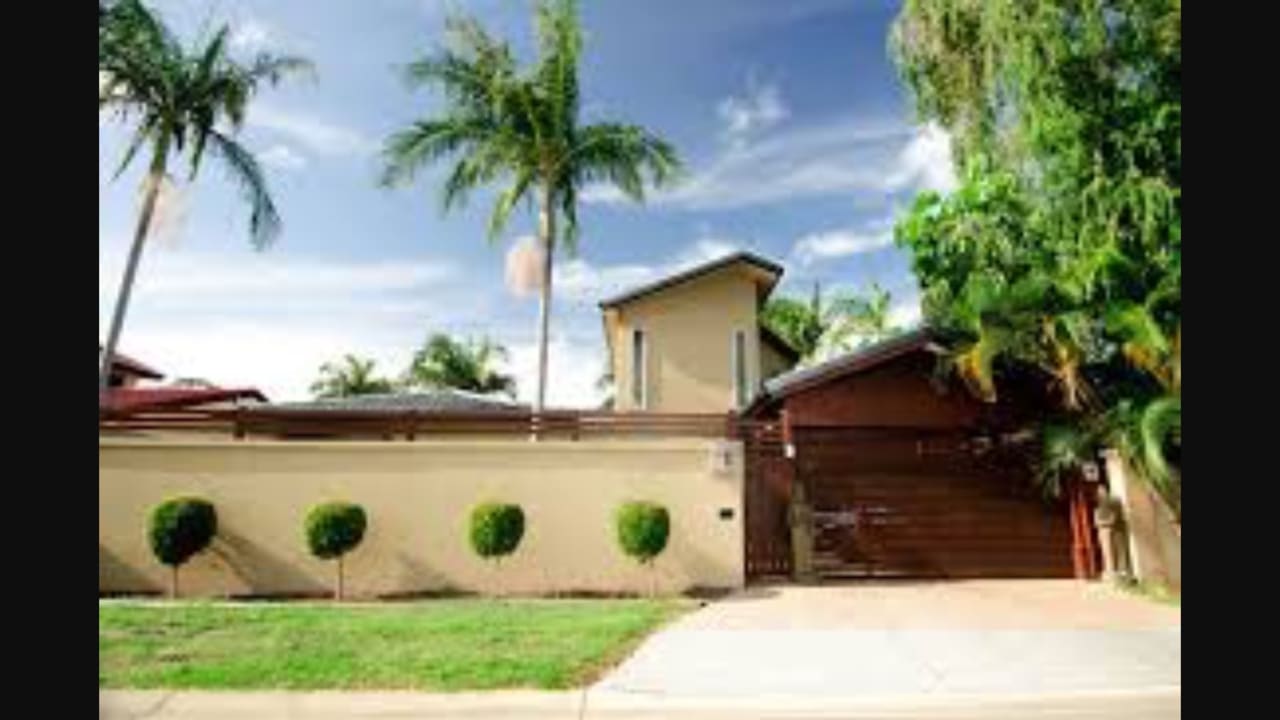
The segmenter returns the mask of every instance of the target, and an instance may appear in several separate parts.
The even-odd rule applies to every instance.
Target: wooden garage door
[[[965,437],[915,431],[830,428],[795,430],[799,482],[803,482],[814,509],[816,570],[823,576],[957,577],[1072,577],[1071,535],[1067,509],[1062,501],[1048,500],[1032,485],[1026,464],[1003,459]]]

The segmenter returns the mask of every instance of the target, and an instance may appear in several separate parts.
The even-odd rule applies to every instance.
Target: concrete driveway
[[[1071,581],[870,582],[812,587],[782,586],[752,588],[708,605],[648,639],[631,658],[591,689],[591,697],[675,700],[682,698],[754,699],[799,697],[855,700],[934,697],[1046,696],[1079,693],[1180,693],[1180,610],[1128,595],[1104,585]]]

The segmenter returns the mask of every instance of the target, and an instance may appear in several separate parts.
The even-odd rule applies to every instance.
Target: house
[[[913,330],[804,369],[794,369],[797,354],[760,324],[760,311],[784,272],[777,263],[744,251],[683,271],[600,302],[618,410],[672,413],[736,413],[746,420],[744,502],[747,575],[795,574],[824,576],[1087,577],[1096,574],[1097,556],[1084,489],[1076,488],[1065,498],[1045,498],[1035,483],[1025,437],[1016,432],[1049,401],[1015,382],[998,405],[978,401],[957,380],[937,374],[940,339],[928,327]]]
[[[152,380],[158,380],[164,377],[162,373],[147,365],[120,352],[115,352],[108,384],[110,388],[125,387],[133,387],[141,381]],[[99,345],[99,363],[104,351],[103,346]]]
[[[256,388],[223,388],[204,382],[198,383],[184,382],[167,385],[154,384],[166,377],[161,371],[117,351],[112,364],[108,390],[100,399],[100,410],[112,413],[132,413],[170,410],[221,409],[257,402],[267,402],[267,397]],[[100,360],[104,348],[100,345]]]
[[[761,390],[764,382],[794,366],[799,356],[787,344],[760,324],[760,310],[784,272],[780,265],[749,252],[740,252],[697,266],[599,302],[603,318],[610,373],[615,382],[614,409],[621,412],[642,411],[669,413],[719,413],[746,408]]]

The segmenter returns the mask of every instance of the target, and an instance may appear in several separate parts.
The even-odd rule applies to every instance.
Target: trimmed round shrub
[[[148,535],[152,552],[161,563],[175,568],[208,547],[217,533],[217,520],[215,508],[209,501],[196,497],[176,497],[163,502],[153,509],[149,521]]]
[[[308,513],[305,520],[305,533],[310,552],[317,557],[323,559],[339,558],[358,546],[362,540],[367,527],[367,516],[362,506],[346,502],[328,502],[313,507]]]
[[[618,508],[616,515],[616,526],[618,543],[625,553],[642,563],[649,563],[665,549],[670,533],[670,520],[668,511],[665,507],[656,503],[641,501],[626,502]]]
[[[469,536],[471,545],[475,552],[483,558],[499,558],[512,553],[518,546],[523,536],[525,527],[525,517],[522,509],[519,505],[493,502],[488,502],[476,506],[471,513]]]

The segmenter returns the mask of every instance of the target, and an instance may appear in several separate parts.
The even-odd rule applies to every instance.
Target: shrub
[[[149,521],[148,536],[152,552],[160,562],[172,568],[170,592],[170,597],[178,597],[178,568],[192,557],[208,547],[217,533],[217,520],[215,508],[209,501],[195,497],[176,497],[161,503],[152,510]]]
[[[523,511],[519,505],[490,502],[477,505],[471,513],[469,536],[472,548],[480,557],[488,559],[497,559],[510,554],[517,548],[523,536],[525,525],[525,519]]]
[[[310,552],[320,559],[337,559],[337,581],[334,596],[340,601],[343,597],[344,580],[343,573],[343,556],[359,545],[363,538],[367,525],[366,513],[360,505],[344,502],[328,502],[313,507],[308,513],[305,520],[305,535]]]
[[[651,563],[666,547],[670,531],[670,520],[668,511],[664,506],[651,502],[636,501],[625,503],[619,507],[616,516],[616,526],[618,542],[623,551],[643,564]]]

